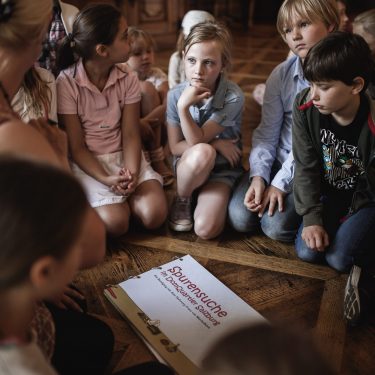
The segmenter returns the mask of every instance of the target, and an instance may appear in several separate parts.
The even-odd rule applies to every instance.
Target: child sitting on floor
[[[294,193],[296,210],[303,218],[303,223],[300,227],[295,244],[297,254],[302,260],[310,262],[326,262],[335,269],[341,272],[348,272],[354,263],[349,280],[350,293],[354,298],[348,306],[348,311],[355,307],[347,316],[353,322],[359,320],[360,304],[357,300],[360,266],[368,266],[368,256],[373,253],[373,242],[375,238],[375,170],[373,160],[375,149],[375,103],[365,92],[370,81],[374,79],[374,64],[369,47],[363,38],[355,34],[336,32],[318,43],[307,55],[303,67],[305,76],[311,84],[311,89],[304,90],[296,98],[293,115],[293,151],[296,169],[295,174]]]
[[[44,299],[50,299],[59,295],[72,279],[80,265],[84,238],[84,223],[89,212],[89,207],[82,188],[74,178],[61,170],[43,163],[30,162],[25,160],[2,156],[0,160],[0,230],[1,236],[0,263],[1,267],[0,280],[0,374],[56,374],[36,344],[42,339],[36,336],[36,331],[29,331],[37,302]],[[113,342],[112,337],[107,351],[101,354],[107,363],[111,355]],[[42,348],[54,350],[54,329],[49,337],[50,345]],[[101,327],[103,323],[99,322],[97,333],[101,340],[107,339],[101,335]],[[75,313],[85,319],[96,320],[83,314]],[[90,348],[86,347],[85,352],[90,354]],[[98,327],[92,324],[91,329]],[[93,350],[92,354],[99,355]]]
[[[61,294],[67,284],[71,282],[81,263],[82,250],[85,239],[85,222],[90,210],[85,194],[80,185],[73,176],[43,162],[34,162],[2,155],[0,159],[0,234],[1,238],[0,257],[0,374],[5,375],[19,374],[36,375],[57,375],[56,369],[61,375],[76,374],[87,374],[104,375],[112,354],[114,340],[110,328],[100,320],[89,315],[61,310],[60,315],[71,318],[52,322],[42,330],[34,329],[47,319],[41,316],[41,311],[48,315],[48,312],[39,301],[53,298]],[[152,373],[156,375],[171,375],[172,371],[161,364],[150,362],[121,371],[117,375]],[[56,308],[52,313],[55,318],[58,314]]]
[[[275,240],[290,242],[294,241],[301,219],[295,210],[293,195],[293,184],[294,164],[291,151],[292,143],[292,108],[296,94],[309,85],[303,74],[302,63],[310,48],[338,27],[339,19],[335,2],[323,0],[285,0],[279,11],[277,21],[277,29],[295,55],[278,65],[272,72],[267,81],[260,126],[253,132],[252,147],[249,158],[250,170],[244,174],[234,192],[229,205],[229,221],[233,228],[240,232],[256,232],[260,227],[267,236]]]
[[[224,227],[226,220],[228,203],[235,181],[242,174],[240,131],[244,101],[243,91],[234,83],[228,80],[226,74],[230,66],[230,35],[225,27],[217,23],[206,22],[195,25],[185,41],[183,51],[186,80],[168,92],[167,112],[168,136],[171,151],[174,156],[174,166],[177,179],[177,190],[169,218],[169,226],[176,231],[190,231],[194,224],[195,234],[204,239],[211,239],[220,234]],[[197,199],[196,206],[194,211],[193,193]]]
[[[127,232],[131,215],[139,221],[145,228],[154,229],[163,224],[167,215],[167,203],[163,189],[161,176],[153,170],[143,157],[139,132],[140,98],[141,100],[139,81],[135,73],[124,63],[128,57],[129,50],[127,22],[119,10],[108,4],[96,4],[85,8],[78,14],[74,22],[72,33],[63,40],[57,65],[62,69],[57,81],[59,123],[66,128],[73,162],[72,168],[77,177],[81,180],[87,192],[89,201],[104,221],[108,234],[118,236]]]
[[[151,161],[152,166],[163,178],[163,186],[170,186],[174,181],[173,172],[166,166],[164,152],[162,145],[162,138],[166,138],[165,122],[166,102],[167,94],[169,89],[167,75],[159,68],[154,66],[155,60],[154,50],[155,44],[151,36],[145,31],[133,27],[129,27],[128,33],[130,48],[129,58],[127,62],[131,69],[137,73],[141,88],[141,112],[140,127],[142,141],[146,160]]]

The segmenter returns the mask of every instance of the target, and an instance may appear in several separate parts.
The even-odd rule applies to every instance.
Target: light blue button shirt
[[[292,112],[294,100],[297,94],[305,88],[309,87],[309,83],[304,78],[300,59],[294,55],[276,67],[267,80],[263,106],[261,123],[253,133],[252,148],[249,159],[250,169],[250,177],[257,176],[261,176],[267,182],[285,192],[290,192],[292,189],[292,184],[294,173],[294,161],[291,150],[292,148]],[[270,182],[270,173],[275,157],[283,166]]]
[[[222,139],[241,139],[241,125],[244,102],[244,94],[237,84],[226,79],[225,76],[221,76],[219,84],[215,94],[202,105],[193,105],[189,107],[189,111],[196,124],[201,128],[209,119],[226,128],[216,137]],[[186,81],[176,86],[168,92],[167,107],[167,121],[169,126],[181,127],[177,106],[177,102],[185,88],[190,84]],[[242,146],[239,140],[238,147]]]

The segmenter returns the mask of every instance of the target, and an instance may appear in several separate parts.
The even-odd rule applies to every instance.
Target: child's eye
[[[307,27],[310,23],[307,21],[303,21],[302,23],[301,21],[300,27],[302,28]]]
[[[327,91],[331,86],[329,84],[323,83],[319,83],[321,84],[316,84],[316,88],[317,86],[320,90],[324,91]]]
[[[291,28],[284,28],[284,33],[287,34],[291,32]]]

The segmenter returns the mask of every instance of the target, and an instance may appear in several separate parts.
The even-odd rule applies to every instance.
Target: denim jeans
[[[366,263],[366,259],[373,256],[374,251],[375,231],[375,206],[362,208],[343,222],[341,224],[342,210],[338,201],[333,200],[323,205],[323,219],[324,227],[328,234],[329,238],[329,245],[324,252],[318,252],[307,247],[306,243],[302,240],[301,236],[303,228],[303,223],[299,229],[295,244],[296,251],[299,258],[305,261],[315,263],[322,263],[326,262],[333,268],[340,272],[348,272],[353,264],[359,264]]]
[[[228,207],[228,219],[231,226],[238,232],[251,233],[257,231],[261,227],[262,231],[269,237],[275,240],[289,242],[294,241],[296,234],[301,222],[301,218],[295,211],[293,193],[287,194],[284,200],[284,212],[279,212],[277,206],[273,216],[269,216],[266,209],[261,219],[258,217],[258,213],[255,213],[248,210],[244,204],[244,198],[249,186],[249,171],[243,175],[243,176],[234,191]]]

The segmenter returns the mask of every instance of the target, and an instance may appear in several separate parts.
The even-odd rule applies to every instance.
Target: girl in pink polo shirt
[[[165,220],[167,213],[167,203],[162,187],[162,179],[145,160],[141,152],[141,144],[139,132],[140,97],[140,86],[137,76],[125,64],[129,51],[127,22],[117,9],[109,5],[99,4],[86,8],[77,15],[72,32],[63,40],[58,59],[58,66],[62,70],[57,79],[58,107],[59,123],[65,127],[68,137],[72,161],[72,168],[85,187],[90,203],[97,211],[105,223],[108,233],[116,236],[125,233],[128,229],[130,214],[134,215],[145,227],[151,229],[159,227]]]

